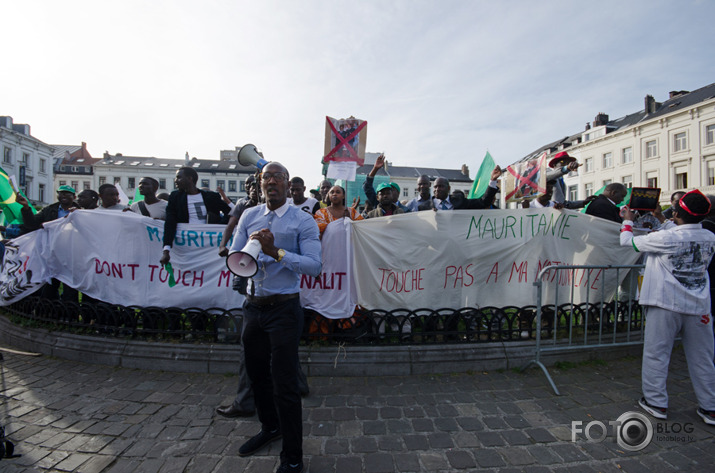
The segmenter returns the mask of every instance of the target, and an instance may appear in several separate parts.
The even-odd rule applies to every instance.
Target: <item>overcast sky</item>
[[[545,144],[583,129],[601,111],[613,119],[642,109],[646,93],[665,101],[670,90],[693,90],[715,82],[715,1],[479,1],[448,0],[430,1],[256,1],[152,1],[0,0],[2,47],[0,94],[0,114],[31,125],[33,136],[49,144],[78,144],[84,140],[94,158],[104,153],[181,159],[188,150],[191,157],[218,159],[220,150],[252,143],[262,149],[267,159],[280,161],[314,188],[320,178],[326,115],[337,118],[352,116],[368,121],[367,151],[384,152],[393,164],[458,169],[464,162],[474,174],[487,149],[501,166],[510,164]]]

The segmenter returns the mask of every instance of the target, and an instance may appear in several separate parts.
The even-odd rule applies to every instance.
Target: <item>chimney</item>
[[[188,165],[190,161],[189,155],[188,151],[186,152],[185,153],[185,164]]]
[[[465,164],[464,163],[461,167],[461,173],[466,176],[469,176],[469,170],[467,165]]]
[[[0,126],[13,130],[13,122],[12,117],[8,116],[1,116],[0,119]]]
[[[103,159],[105,160],[109,160],[110,156],[108,152],[109,151],[105,151],[103,155]]]
[[[589,122],[587,122],[585,126],[585,131],[587,131],[591,129],[591,126]]]
[[[654,113],[657,109],[657,108],[660,104],[656,102],[652,95],[647,95],[645,98],[645,113],[648,115]]]
[[[684,95],[688,94],[689,92],[690,91],[681,90],[679,91],[670,91],[669,94],[669,99],[670,99]]]
[[[13,131],[20,133],[27,136],[30,136],[30,125],[26,124],[13,124],[12,127]]]
[[[609,120],[609,116],[607,114],[600,112],[595,118],[593,122],[593,127],[602,126],[607,124]]]

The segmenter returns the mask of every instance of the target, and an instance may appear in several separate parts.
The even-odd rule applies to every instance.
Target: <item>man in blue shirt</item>
[[[316,277],[322,272],[321,249],[318,226],[312,216],[288,203],[289,173],[280,163],[272,162],[263,167],[261,186],[266,203],[246,210],[240,219],[230,252],[241,250],[250,239],[260,241],[262,249],[258,257],[258,273],[249,280],[244,308],[243,341],[248,375],[253,388],[257,411],[262,430],[239,448],[239,456],[249,456],[282,436],[281,464],[276,473],[302,472],[302,410],[298,382],[298,346],[304,322],[299,296],[301,273]]]

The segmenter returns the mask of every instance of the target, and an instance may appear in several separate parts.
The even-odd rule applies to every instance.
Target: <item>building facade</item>
[[[566,151],[584,165],[565,178],[570,200],[584,199],[609,183],[619,182],[629,187],[657,187],[661,189],[661,204],[667,204],[672,193],[679,190],[699,189],[705,193],[715,193],[715,83],[694,91],[672,91],[664,102],[658,102],[650,95],[645,97],[643,109],[615,120],[610,120],[607,114],[600,113],[583,131],[547,145],[523,159],[528,159],[547,151],[552,155],[561,151]]]
[[[53,183],[53,147],[30,135],[30,126],[26,124],[14,124],[11,116],[1,116],[0,121],[0,150],[2,154],[2,160],[0,165],[9,176],[14,176],[17,184],[27,198],[41,206],[46,205],[55,201],[55,195]]]
[[[134,195],[141,177],[152,177],[160,183],[158,193],[170,193],[175,189],[174,180],[177,170],[183,166],[189,166],[195,169],[200,177],[196,186],[216,191],[220,186],[231,200],[235,202],[246,195],[244,183],[246,178],[255,173],[256,168],[241,165],[228,154],[226,159],[216,160],[189,158],[188,152],[184,159],[170,159],[151,157],[125,156],[120,153],[112,155],[105,152],[103,158],[94,163],[93,167],[92,188],[96,190],[100,186],[106,183],[119,185],[131,199]]]

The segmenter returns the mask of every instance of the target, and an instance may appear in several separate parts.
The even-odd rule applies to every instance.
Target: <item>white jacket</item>
[[[623,229],[628,226],[633,227],[633,222],[627,219],[623,223],[620,239],[621,246],[632,246],[635,251],[646,253],[644,276],[640,293],[640,304],[654,306],[675,312],[688,314],[701,315],[710,313],[710,287],[707,269],[715,249],[715,234],[702,228],[700,224],[687,224],[675,226],[645,235],[634,237],[632,232]]]

